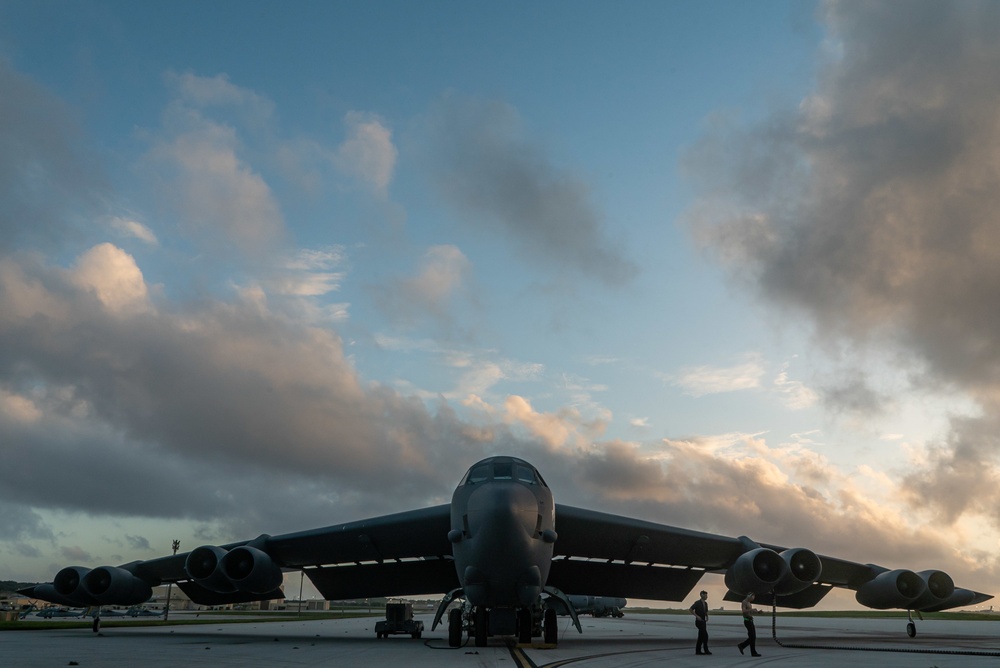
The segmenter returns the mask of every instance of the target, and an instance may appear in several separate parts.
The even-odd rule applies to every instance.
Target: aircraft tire
[[[449,614],[449,646],[457,648],[461,646],[462,642],[462,610],[459,608],[453,608]]]
[[[532,617],[531,610],[527,608],[523,608],[519,610],[518,619],[518,642],[524,644],[530,644],[532,636]]]
[[[489,618],[489,612],[487,608],[483,606],[477,606],[475,609],[475,623],[474,627],[475,633],[475,646],[479,647],[483,647],[487,646]]]
[[[93,633],[99,633],[101,624],[99,616],[95,616],[92,627]]]
[[[908,622],[906,629],[907,634],[910,638],[914,638],[916,635],[916,628],[914,622]]]
[[[558,622],[555,609],[550,608],[545,610],[544,619],[544,641],[546,644],[555,645],[558,641]]]

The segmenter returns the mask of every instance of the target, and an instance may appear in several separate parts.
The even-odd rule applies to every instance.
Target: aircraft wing
[[[856,590],[858,601],[869,607],[934,611],[981,603],[992,596],[967,589],[955,588],[951,578],[941,571],[910,572],[817,555],[807,549],[758,544],[746,537],[733,538],[556,504],[554,550],[547,584],[566,592],[603,596],[677,601],[686,598],[706,572],[725,574],[729,600],[740,600],[744,591],[777,593],[758,595],[758,604],[800,608],[815,606],[834,586]],[[274,536],[262,535],[252,540],[217,546],[202,546],[191,552],[94,570],[72,566],[59,572],[53,582],[23,589],[20,593],[63,605],[131,605],[149,600],[152,586],[176,582],[196,604],[217,605],[283,597],[283,571],[302,569],[326,600],[446,593],[460,587],[449,539],[451,505],[442,505],[311,530]]]
[[[909,572],[814,554],[809,550],[756,543],[746,537],[732,538],[589,510],[556,504],[556,530],[558,534],[548,584],[566,592],[587,592],[593,595],[678,601],[686,598],[705,572],[725,573],[727,586],[743,591],[764,590],[754,582],[760,568],[786,573],[775,587],[778,606],[794,608],[814,607],[834,586],[857,590],[860,602],[874,608],[898,607],[934,611],[981,603],[993,596],[966,589],[954,588],[951,578],[939,571]],[[768,594],[757,596],[758,604],[770,605],[775,598]],[[919,598],[906,599],[907,588],[923,591]],[[725,600],[742,600],[743,596],[730,590]],[[775,555],[785,562],[784,567],[773,559]]]
[[[124,582],[123,586],[134,584],[125,573],[151,585],[175,583],[197,604],[218,605],[284,597],[280,587],[282,570],[302,569],[327,600],[389,596],[399,596],[446,592],[459,587],[447,535],[450,527],[450,505],[432,507],[305,531],[274,536],[263,535],[253,540],[232,543],[216,547],[206,546],[193,551],[199,562],[204,560],[207,578],[215,569],[217,561],[231,556],[230,566],[243,580],[229,591],[217,581],[199,581],[188,574],[185,567],[191,552],[131,563],[107,571]],[[61,603],[98,604],[92,595],[94,588],[92,579],[82,586],[91,570],[77,568],[62,570],[52,584],[40,585],[22,590],[25,595]],[[74,571],[75,577],[60,578],[65,571]],[[120,601],[119,589],[107,596]],[[149,599],[136,593],[137,604]]]

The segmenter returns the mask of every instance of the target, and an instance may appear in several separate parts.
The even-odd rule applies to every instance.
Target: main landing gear
[[[448,636],[449,646],[455,648],[462,646],[465,630],[477,648],[487,646],[489,635],[507,635],[516,636],[519,643],[526,644],[531,642],[534,637],[541,636],[546,644],[554,645],[558,643],[558,617],[555,609],[536,606],[514,609],[506,608],[489,609],[484,606],[465,606],[452,608],[448,613]]]
[[[431,629],[435,629],[447,612],[449,646],[456,648],[463,645],[463,636],[466,631],[477,647],[486,646],[489,636],[515,636],[521,644],[531,643],[533,638],[541,637],[546,645],[558,644],[558,613],[569,614],[577,631],[583,633],[576,611],[568,597],[556,588],[546,586],[542,595],[529,606],[503,607],[472,606],[465,598],[463,589],[459,588],[451,591],[440,602]],[[456,600],[464,600],[461,606],[451,607]]]
[[[559,622],[555,611],[551,608],[546,609],[522,608],[515,610],[508,608],[493,609],[482,606],[465,606],[448,610],[448,646],[455,647],[462,647],[462,637],[467,630],[476,647],[485,647],[491,635],[499,636],[510,635],[517,636],[517,642],[525,644],[530,643],[533,637],[541,635],[547,645],[556,645],[559,641]]]

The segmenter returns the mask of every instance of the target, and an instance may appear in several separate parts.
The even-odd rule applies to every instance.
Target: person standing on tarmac
[[[700,599],[693,604],[689,609],[696,619],[695,622],[698,632],[696,644],[696,655],[712,655],[708,648],[708,635],[707,630],[708,608],[707,602],[708,594],[705,590],[700,591]]]
[[[738,649],[742,655],[746,647],[750,647],[752,656],[757,657],[762,656],[756,650],[755,641],[756,643],[756,632],[753,617],[753,608],[752,604],[755,598],[755,594],[751,592],[744,599],[741,605],[741,609],[745,626],[748,634],[748,639],[738,644]]]

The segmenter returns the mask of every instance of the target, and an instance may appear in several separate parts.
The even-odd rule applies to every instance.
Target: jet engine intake
[[[152,589],[149,584],[129,571],[115,567],[106,566],[92,569],[83,579],[83,589],[101,605],[137,605],[148,601],[152,595]]]
[[[185,561],[185,572],[197,584],[213,592],[220,593],[231,593],[236,591],[236,587],[229,579],[220,567],[221,562],[228,552],[221,547],[205,545],[197,548],[189,553]]]
[[[29,596],[60,605],[69,606],[87,606],[96,604],[95,600],[89,595],[82,585],[83,579],[91,570],[84,567],[67,567],[59,571],[51,583],[39,584],[21,591]]]
[[[936,607],[951,597],[955,590],[955,586],[951,577],[943,571],[931,570],[926,570],[916,573],[925,582],[926,588],[924,593],[911,604],[913,609],[920,610],[929,607]]]
[[[782,551],[780,555],[787,568],[785,574],[774,588],[774,594],[779,595],[789,595],[803,591],[819,579],[822,572],[822,563],[818,556],[810,550],[803,548],[794,548]]]
[[[61,569],[54,578],[52,585],[58,596],[76,605],[92,605],[96,603],[83,586],[83,580],[91,570],[87,568],[74,566]]]
[[[908,609],[912,607],[913,602],[922,596],[926,590],[927,585],[921,576],[909,570],[898,569],[882,573],[859,588],[856,594],[857,602],[870,608],[879,609],[901,608]]]
[[[241,591],[257,594],[265,594],[279,588],[283,581],[283,575],[281,569],[271,558],[268,554],[254,547],[245,545],[233,549],[224,556],[220,564],[220,568],[235,588]]]
[[[777,584],[783,581],[788,571],[788,566],[783,558],[779,554],[768,548],[756,548],[741,555],[725,574],[725,584],[732,591],[742,595],[750,593],[761,594],[772,591]]]

